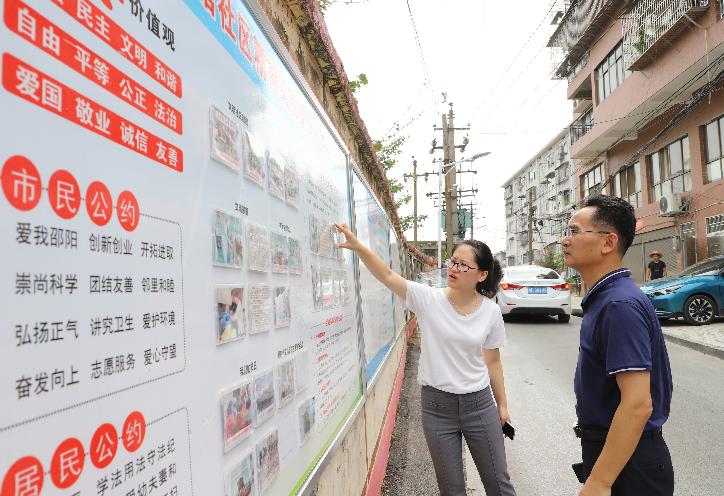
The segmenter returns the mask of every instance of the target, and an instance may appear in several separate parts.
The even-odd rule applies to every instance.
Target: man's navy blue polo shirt
[[[576,408],[579,426],[609,428],[620,401],[620,394],[615,375],[620,372],[635,370],[646,370],[650,371],[651,393],[653,411],[645,427],[646,431],[661,427],[668,418],[672,393],[672,379],[668,356],[661,327],[652,304],[631,278],[631,271],[624,268],[612,271],[597,282],[583,299],[582,306],[584,313],[580,334],[580,346],[574,385],[577,402]]]

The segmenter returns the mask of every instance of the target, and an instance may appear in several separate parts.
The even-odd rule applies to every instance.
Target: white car
[[[508,267],[503,270],[503,275],[497,296],[497,300],[503,315],[537,314],[542,315],[557,315],[560,322],[565,323],[569,322],[571,314],[571,300],[570,285],[556,272],[548,268],[534,265],[525,265]]]

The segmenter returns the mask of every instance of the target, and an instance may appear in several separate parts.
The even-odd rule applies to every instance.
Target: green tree
[[[330,7],[334,0],[318,0],[319,6],[322,13],[324,14],[329,7]]]
[[[397,165],[398,157],[400,155],[402,147],[406,139],[404,136],[391,137],[387,140],[374,140],[374,147],[383,169],[387,172]],[[406,189],[404,185],[394,178],[388,178],[389,186],[395,200],[395,205],[398,211],[403,206],[408,204],[412,200],[412,196]],[[404,216],[400,216],[400,225],[403,232],[413,228],[415,219],[414,215],[408,215]],[[427,219],[428,215],[418,215],[417,218],[418,227],[422,226],[423,222]]]
[[[351,80],[349,82],[350,87],[353,93],[362,87],[368,84],[368,79],[365,73],[361,73],[357,75],[357,79]]]
[[[548,251],[547,253],[540,261],[541,266],[549,268],[558,272],[564,269],[563,254],[551,251]]]

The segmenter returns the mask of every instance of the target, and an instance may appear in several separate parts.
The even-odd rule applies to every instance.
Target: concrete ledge
[[[673,336],[664,332],[665,339],[675,343],[695,350],[724,360],[724,350],[706,345],[701,343],[696,342],[687,340],[676,336]]]

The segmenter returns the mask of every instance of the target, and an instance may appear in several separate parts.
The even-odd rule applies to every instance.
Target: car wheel
[[[684,320],[688,323],[694,325],[705,325],[711,323],[716,316],[715,303],[710,297],[703,295],[695,295],[688,298],[684,305],[683,312]]]
[[[568,323],[570,320],[571,316],[568,314],[558,314],[558,319],[560,323]]]

